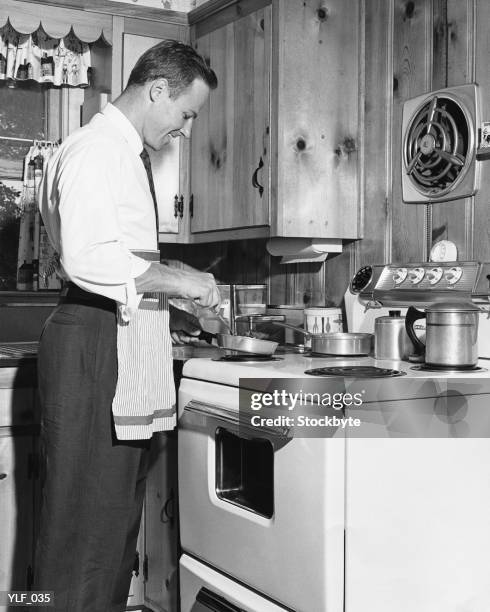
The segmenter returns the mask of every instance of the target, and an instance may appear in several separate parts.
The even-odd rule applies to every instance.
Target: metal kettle
[[[473,303],[464,301],[454,301],[456,302],[437,303],[428,307],[424,313],[412,307],[408,309],[405,320],[406,330],[415,347],[417,354],[423,356],[425,353],[425,363],[430,366],[441,368],[468,368],[476,366],[478,359],[478,348],[477,341],[479,317],[479,309]],[[426,317],[426,345],[422,343],[415,333],[414,328],[414,321]]]
[[[413,353],[415,349],[405,329],[405,319],[401,315],[401,310],[389,310],[389,316],[383,316],[375,318],[375,359],[381,360],[385,359],[392,360],[406,360]]]

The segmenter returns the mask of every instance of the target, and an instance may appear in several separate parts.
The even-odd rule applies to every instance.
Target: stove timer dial
[[[420,283],[424,277],[425,273],[425,269],[421,267],[417,267],[409,271],[408,276],[411,283],[415,285]]]
[[[447,282],[449,285],[453,285],[457,283],[460,279],[463,273],[463,271],[461,267],[457,266],[452,266],[449,270],[445,272],[444,277]]]
[[[400,285],[406,278],[408,273],[407,268],[398,268],[394,271],[393,276],[393,280],[395,284],[396,285]]]

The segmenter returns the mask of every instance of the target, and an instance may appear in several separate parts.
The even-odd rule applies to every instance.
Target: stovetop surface
[[[413,364],[401,361],[376,360],[372,357],[343,358],[335,357],[329,357],[321,358],[308,355],[292,354],[281,354],[282,359],[278,361],[252,362],[248,363],[224,362],[217,362],[210,359],[191,359],[184,364],[183,375],[187,377],[239,387],[239,378],[313,378],[304,373],[308,370],[330,367],[347,367],[364,366],[382,368],[404,372],[404,377],[393,379],[393,382],[410,379],[426,379],[435,378],[439,379],[460,378],[471,380],[478,378],[486,378],[490,380],[490,360],[481,359],[478,363],[479,370],[464,372],[426,371],[413,369]]]

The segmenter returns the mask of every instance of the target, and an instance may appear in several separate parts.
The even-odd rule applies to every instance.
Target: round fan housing
[[[476,161],[475,152],[476,112],[476,85],[466,85],[437,91],[406,101],[403,110],[403,145],[402,192],[403,200],[407,202],[438,202],[470,196],[476,192]]]

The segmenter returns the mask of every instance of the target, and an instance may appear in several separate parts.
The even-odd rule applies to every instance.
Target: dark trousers
[[[133,567],[147,473],[149,441],[119,442],[115,439],[111,409],[117,378],[116,310],[114,302],[100,298],[96,304],[67,299],[57,307],[46,323],[40,342],[38,368],[42,420],[41,433],[42,457],[42,504],[34,572],[34,589],[54,591],[54,612],[119,612],[125,609]]]

